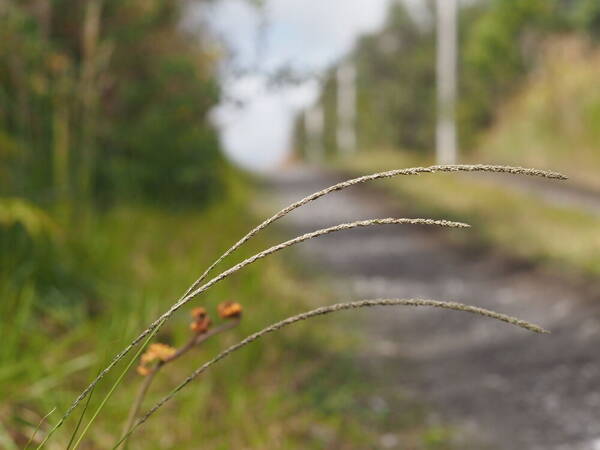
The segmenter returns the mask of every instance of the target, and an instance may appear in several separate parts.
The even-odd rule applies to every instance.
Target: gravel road
[[[570,281],[500,255],[461,248],[445,237],[446,233],[468,233],[468,230],[432,230],[416,226],[385,226],[337,233],[302,244],[296,252],[303,261],[330,277],[339,299],[415,297],[458,301],[491,309],[535,322],[551,330],[552,335],[534,335],[519,329],[463,313],[420,309],[382,309],[367,313],[364,320],[365,335],[372,339],[367,363],[385,375],[387,389],[410,392],[427,404],[440,420],[454,427],[478,448],[505,450],[600,450],[600,289],[590,283]],[[395,201],[372,185],[360,186],[330,195],[296,211],[283,220],[286,233],[297,234],[339,223],[368,218],[405,216]],[[267,179],[274,206],[282,206],[340,180],[338,176],[307,168],[296,168]],[[391,448],[405,448],[400,444],[388,439]]]

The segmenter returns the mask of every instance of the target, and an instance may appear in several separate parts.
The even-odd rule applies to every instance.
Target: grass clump
[[[462,227],[466,224],[426,219],[379,219],[343,224],[303,235],[260,252],[223,272],[204,284],[200,285],[209,272],[221,261],[240,247],[262,229],[297,208],[327,194],[367,181],[401,175],[417,175],[421,173],[452,172],[488,172],[535,176],[554,179],[566,179],[558,173],[516,167],[473,165],[457,165],[455,166],[437,166],[387,171],[343,182],[317,192],[285,208],[253,229],[215,261],[187,291],[183,296],[110,361],[94,380],[77,398],[59,421],[49,432],[39,447],[43,446],[54,432],[60,427],[78,405],[115,366],[141,341],[157,333],[165,322],[181,308],[196,297],[232,274],[260,259],[297,243],[329,233],[357,227],[379,224],[421,224]],[[134,430],[196,377],[221,359],[265,335],[295,322],[345,309],[387,305],[435,306],[469,312],[473,312],[520,326],[532,331],[543,332],[541,328],[497,313],[455,303],[439,302],[428,300],[369,300],[365,301],[319,308],[303,314],[296,315],[272,325],[234,345],[203,365],[152,408],[149,412],[142,416],[115,446],[116,449]],[[104,404],[120,382],[131,363],[131,361],[110,389],[76,443],[79,443]]]
[[[12,306],[9,313],[0,315],[2,334],[16,326],[14,317],[24,317],[20,336],[10,353],[6,352],[0,368],[0,448],[23,448],[46,413],[56,407],[56,411],[44,421],[29,446],[35,448],[81,390],[108,363],[117,344],[131,339],[135,333],[170,305],[165,301],[177,294],[177,287],[195,278],[197,265],[208,265],[212,255],[222,252],[232,240],[247,230],[252,218],[245,212],[243,196],[238,192],[237,197],[204,213],[183,209],[166,213],[160,209],[130,205],[119,207],[91,219],[89,228],[71,237],[76,247],[87,247],[89,251],[77,253],[76,264],[83,275],[93,274],[96,281],[89,297],[80,296],[81,312],[72,317],[69,309],[54,305],[54,315],[47,316],[46,291],[24,287],[18,298],[4,297]],[[199,384],[181,393],[158,426],[141,429],[129,448],[198,448],[199,442],[207,449],[232,448],[324,448],[323,437],[312,432],[315,426],[327,426],[340,448],[359,449],[372,431],[358,425],[354,411],[338,411],[345,419],[335,422],[320,406],[331,401],[325,396],[316,404],[305,397],[299,389],[320,374],[328,374],[349,348],[326,322],[321,330],[299,329],[290,334],[272,339],[266,344],[258,343],[239,355],[233,370],[229,367],[216,368]],[[192,371],[206,358],[265,324],[309,306],[323,297],[322,293],[297,279],[275,257],[251,267],[212,289],[210,299],[219,302],[230,298],[252,307],[238,328],[210,341],[158,374],[147,396],[149,406]],[[140,377],[129,371],[81,442],[81,448],[91,443],[98,448],[110,448],[119,436],[139,385]],[[170,322],[154,338],[171,345],[187,341],[190,332],[187,312],[173,316]],[[119,365],[94,392],[74,443],[125,366]],[[77,410],[73,420],[51,438],[43,448],[66,448],[80,416]],[[245,258],[270,245],[270,241],[260,238],[239,252]],[[357,381],[336,378],[340,387]],[[12,292],[4,283],[4,294]],[[230,420],[240,424],[233,428]]]

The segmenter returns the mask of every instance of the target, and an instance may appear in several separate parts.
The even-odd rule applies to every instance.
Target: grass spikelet
[[[380,179],[391,178],[398,176],[411,176],[444,172],[448,173],[455,172],[477,172],[500,173],[538,177],[556,180],[568,180],[566,176],[557,172],[528,168],[497,165],[433,165],[435,166],[397,169],[359,177],[341,182],[314,193],[288,206],[266,220],[253,229],[224,253],[212,264],[205,271],[182,296],[184,297],[197,288],[210,272],[222,261],[263,229],[296,209],[333,192],[342,190],[352,186]]]
[[[346,223],[305,234],[272,247],[245,260],[220,274],[202,286],[186,295],[156,320],[111,361],[110,363],[80,395],[69,408],[59,423],[59,427],[96,384],[133,348],[149,334],[157,331],[170,316],[195,297],[232,274],[251,264],[276,252],[307,240],[331,233],[355,228],[376,225],[401,224],[426,225],[455,228],[469,228],[468,224],[443,220],[402,218],[398,219],[392,218],[357,221],[350,223]]]
[[[215,364],[238,350],[270,333],[277,331],[292,324],[319,316],[346,310],[380,306],[400,306],[433,307],[475,314],[507,323],[532,332],[545,334],[549,332],[541,327],[523,320],[482,308],[459,303],[419,299],[375,299],[336,304],[319,308],[293,316],[271,325],[249,336],[243,340],[225,350],[214,358],[207,362],[195,371],[137,421],[128,434],[113,447],[118,448],[121,442],[146,421],[159,409],[187,385]]]

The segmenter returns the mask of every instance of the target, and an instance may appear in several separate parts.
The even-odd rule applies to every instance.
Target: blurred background
[[[522,316],[557,331],[546,342],[501,328],[484,329],[471,319],[444,321],[445,315],[423,315],[398,327],[369,314],[360,322],[354,314],[297,327],[240,352],[184,392],[130,442],[132,448],[220,448],[600,449],[600,361],[593,351],[600,344],[599,277],[600,267],[600,1],[587,0],[0,0],[0,400],[0,448],[12,449],[39,442],[77,395],[114,354],[171,304],[216,257],[277,208],[345,178],[389,169],[444,163],[485,163],[529,166],[565,172],[569,183],[477,175],[458,175],[387,181],[323,203],[257,237],[237,254],[238,261],[299,232],[366,217],[419,216],[464,220],[476,226],[469,234],[408,231],[400,237],[382,232],[370,240],[362,233],[265,260],[217,286],[201,301],[211,309],[222,300],[236,300],[246,307],[242,327],[207,344],[160,376],[149,395],[148,407],[216,351],[271,322],[314,306],[346,298],[425,296],[474,303]],[[113,448],[141,378],[132,372],[111,399],[81,446],[88,448]],[[156,338],[175,346],[187,340],[189,311],[181,311]],[[47,448],[66,448],[77,421],[74,417],[54,436]],[[439,388],[451,379],[464,380],[452,389]],[[115,374],[97,389],[106,393]],[[408,342],[422,342],[422,349],[406,348]],[[96,391],[91,408],[102,398]]]

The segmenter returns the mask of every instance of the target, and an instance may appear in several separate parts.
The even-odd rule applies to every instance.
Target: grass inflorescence
[[[471,313],[494,319],[537,333],[545,334],[550,333],[541,327],[523,320],[482,308],[472,306],[454,302],[449,302],[421,299],[374,299],[343,303],[322,307],[300,314],[293,316],[269,326],[249,336],[243,340],[227,349],[197,369],[170,393],[162,399],[134,424],[128,434],[116,444],[115,448],[119,446],[122,441],[146,421],[159,409],[176,395],[182,389],[215,364],[238,350],[270,333],[272,333],[292,324],[319,316],[325,315],[351,309],[356,309],[381,306],[399,306],[432,307]]]
[[[343,224],[305,234],[269,248],[250,257],[202,284],[208,275],[216,266],[264,228],[298,208],[328,194],[345,189],[358,184],[380,179],[440,172],[488,172],[541,177],[558,180],[567,179],[564,175],[555,172],[517,167],[486,165],[436,165],[436,166],[391,170],[344,181],[312,194],[286,207],[253,229],[225,252],[186,290],[185,294],[113,358],[110,362],[75,400],[60,420],[49,432],[40,447],[49,439],[53,432],[61,426],[79,404],[114,366],[126,356],[133,348],[150,335],[155,333],[174,313],[193,299],[227,277],[247,266],[278,251],[292,246],[298,243],[330,233],[360,227],[376,225],[399,224],[434,225],[445,227],[466,228],[467,224],[443,220],[395,218],[366,220]],[[320,308],[279,322],[251,336],[222,353],[196,371],[168,396],[137,423],[132,430],[143,423],[149,416],[187,384],[213,364],[234,351],[266,334],[297,321],[345,309],[386,305],[399,305],[432,306],[477,313],[526,328],[532,331],[543,332],[539,327],[501,314],[461,304],[426,300],[371,300]]]

